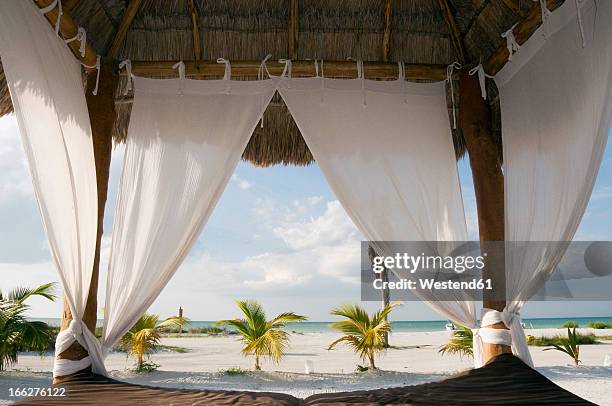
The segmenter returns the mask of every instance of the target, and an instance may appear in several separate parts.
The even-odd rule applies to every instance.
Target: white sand
[[[128,370],[134,363],[123,354],[113,353],[105,362],[113,377],[129,382],[167,387],[248,390],[285,392],[299,397],[305,397],[314,393],[367,389],[418,384],[443,379],[472,365],[471,359],[439,354],[438,347],[449,339],[450,332],[412,333],[400,333],[391,335],[392,348],[377,361],[382,371],[373,373],[353,373],[357,364],[361,363],[352,351],[344,347],[331,351],[326,350],[328,344],[340,336],[332,333],[293,334],[290,351],[280,364],[262,363],[263,372],[232,376],[219,372],[232,367],[251,369],[253,360],[240,356],[241,343],[235,336],[164,338],[162,344],[189,348],[188,353],[165,352],[154,354],[151,360],[160,365],[159,371],[147,374],[135,374]],[[545,351],[541,348],[530,347],[537,369],[557,384],[597,404],[612,405],[612,367],[603,367],[604,355],[612,353],[612,340],[602,344],[581,346],[582,366],[574,367],[568,356],[557,351]],[[0,404],[8,399],[8,387],[43,386],[50,382],[53,358],[27,354],[19,356],[19,362],[10,371],[0,374]],[[563,334],[563,329],[526,330],[526,333],[536,336]],[[583,333],[593,332],[599,335],[612,335],[612,330],[578,329]],[[314,363],[315,373],[307,376],[304,372],[307,359]]]

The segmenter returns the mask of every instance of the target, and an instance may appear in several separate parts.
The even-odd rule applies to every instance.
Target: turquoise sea
[[[559,328],[567,321],[576,321],[582,327],[586,327],[586,323],[598,321],[612,323],[612,317],[575,317],[573,318],[528,318],[523,320],[527,328]],[[393,332],[423,332],[444,331],[448,321],[444,320],[434,320],[430,321],[392,321]],[[303,333],[331,332],[332,331],[329,327],[329,322],[302,322],[300,323],[291,323],[287,326],[287,330]],[[192,321],[191,328],[198,328],[209,327],[213,325],[214,321]],[[38,318],[37,320],[43,321],[52,325],[60,325],[60,318]],[[97,324],[102,325],[102,321],[100,319]]]

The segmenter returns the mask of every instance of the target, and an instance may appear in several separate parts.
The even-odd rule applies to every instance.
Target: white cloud
[[[243,190],[246,190],[252,187],[253,184],[247,180],[240,177],[236,174],[233,174],[231,178],[232,181],[236,183],[239,188]]]
[[[16,121],[11,115],[0,119],[0,203],[4,203],[9,200],[16,200],[24,197],[31,198],[33,195],[33,187],[22,148]]]

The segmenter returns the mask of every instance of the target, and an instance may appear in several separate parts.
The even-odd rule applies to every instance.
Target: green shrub
[[[587,327],[597,329],[603,329],[612,328],[612,323],[608,323],[600,321],[595,321],[597,322],[591,322],[587,323]]]
[[[577,367],[581,361],[580,361],[579,357],[580,349],[578,335],[574,327],[571,331],[569,327],[567,330],[567,338],[561,338],[559,344],[550,344],[553,346],[545,349],[543,350],[545,351],[554,349],[567,354],[574,362]]]
[[[527,341],[530,346],[545,347],[557,345],[562,345],[567,339],[566,337],[557,336],[553,337],[535,337]],[[589,334],[585,335],[577,333],[576,336],[577,344],[581,345],[585,345],[598,344],[599,342],[594,334]]]
[[[244,375],[248,373],[248,371],[239,367],[230,367],[230,368],[220,371],[224,374],[230,376],[239,376]]]
[[[156,370],[160,367],[160,365],[150,361],[143,361],[140,365],[136,367],[135,371],[141,373],[148,373],[152,372]]]
[[[575,321],[571,320],[573,321],[568,321],[564,323],[563,323],[561,327],[566,328],[578,328],[579,326],[579,324]]]

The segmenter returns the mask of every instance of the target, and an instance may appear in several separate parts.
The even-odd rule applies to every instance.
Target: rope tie
[[[132,89],[133,88],[132,79],[132,69],[131,60],[127,59],[122,61],[119,65],[119,69],[124,69],[125,67],[128,78],[128,82],[126,87],[123,93],[123,95],[127,95]]]
[[[63,12],[61,0],[55,0],[47,6],[41,9],[40,10],[40,11],[43,15],[48,13],[57,7],[58,9],[58,14],[57,19],[55,25],[55,31],[56,35],[60,35],[59,34],[61,19]]]
[[[365,84],[364,69],[362,60],[359,60],[356,62],[357,66],[357,78],[362,80],[361,81],[362,103],[363,107],[367,107]]]
[[[102,56],[98,55],[96,57],[96,61],[95,65],[91,66],[86,65],[82,63],[82,66],[89,69],[94,69],[94,67],[97,71],[95,88],[92,92],[93,95],[97,95],[99,83],[101,67],[101,57]]]
[[[450,89],[452,107],[453,119],[453,129],[457,129],[456,108],[456,104],[455,100],[454,91],[453,74],[455,69],[462,69],[462,65],[458,62],[454,62],[447,66],[447,73],[446,80],[449,85]]]
[[[398,62],[398,81],[400,81],[402,90],[403,100],[404,103],[407,104],[407,99],[405,69],[405,63],[403,62]]]
[[[317,59],[314,60],[315,72],[315,77],[319,78],[319,65]]]
[[[226,94],[230,94],[230,84],[229,82],[231,78],[231,64],[229,60],[224,58],[217,58],[217,63],[226,65],[225,66],[223,80],[226,82],[225,87],[225,92]]]
[[[585,35],[583,22],[581,10],[581,6],[583,2],[583,0],[575,0],[575,2],[577,10],[577,19],[579,27],[579,31],[581,36],[582,43],[582,47],[585,48],[586,46],[586,39]]]
[[[508,61],[512,61],[513,55],[515,53],[520,49],[520,46],[516,40],[515,36],[513,31],[516,26],[516,24],[513,26],[507,31],[501,35],[501,37],[506,39],[507,47],[509,54]]]
[[[292,76],[292,61],[289,59],[279,59],[278,62],[285,65],[282,73],[281,76],[284,77],[288,77],[290,80]]]
[[[482,65],[483,64],[479,64],[479,65],[475,67],[469,71],[469,75],[472,76],[476,74],[478,74],[479,83],[481,91],[482,98],[486,100],[487,99],[486,82],[486,78],[493,79],[493,76],[486,74]]]
[[[85,29],[83,27],[79,26],[77,32],[77,33],[74,37],[64,40],[66,44],[70,43],[74,41],[79,41],[80,45],[79,50],[81,57],[84,58],[85,57],[86,47],[86,38],[87,34]]]
[[[180,79],[179,88],[179,95],[183,96],[183,83],[185,79],[185,65],[183,61],[181,60],[173,65],[172,68],[174,69],[178,69],[179,79]]]
[[[541,10],[541,14],[543,33],[544,38],[548,38],[548,19],[552,14],[552,12],[548,9],[547,5],[546,0],[531,0],[534,2],[539,2]]]
[[[270,77],[270,73],[267,67],[267,62],[272,56],[271,54],[267,54],[260,64],[258,71],[258,80],[263,80],[264,78],[264,72],[267,73],[268,77]],[[260,128],[264,129],[264,114],[265,110],[263,105],[264,101],[263,94],[260,98],[260,106],[262,113],[261,112],[260,124]]]

